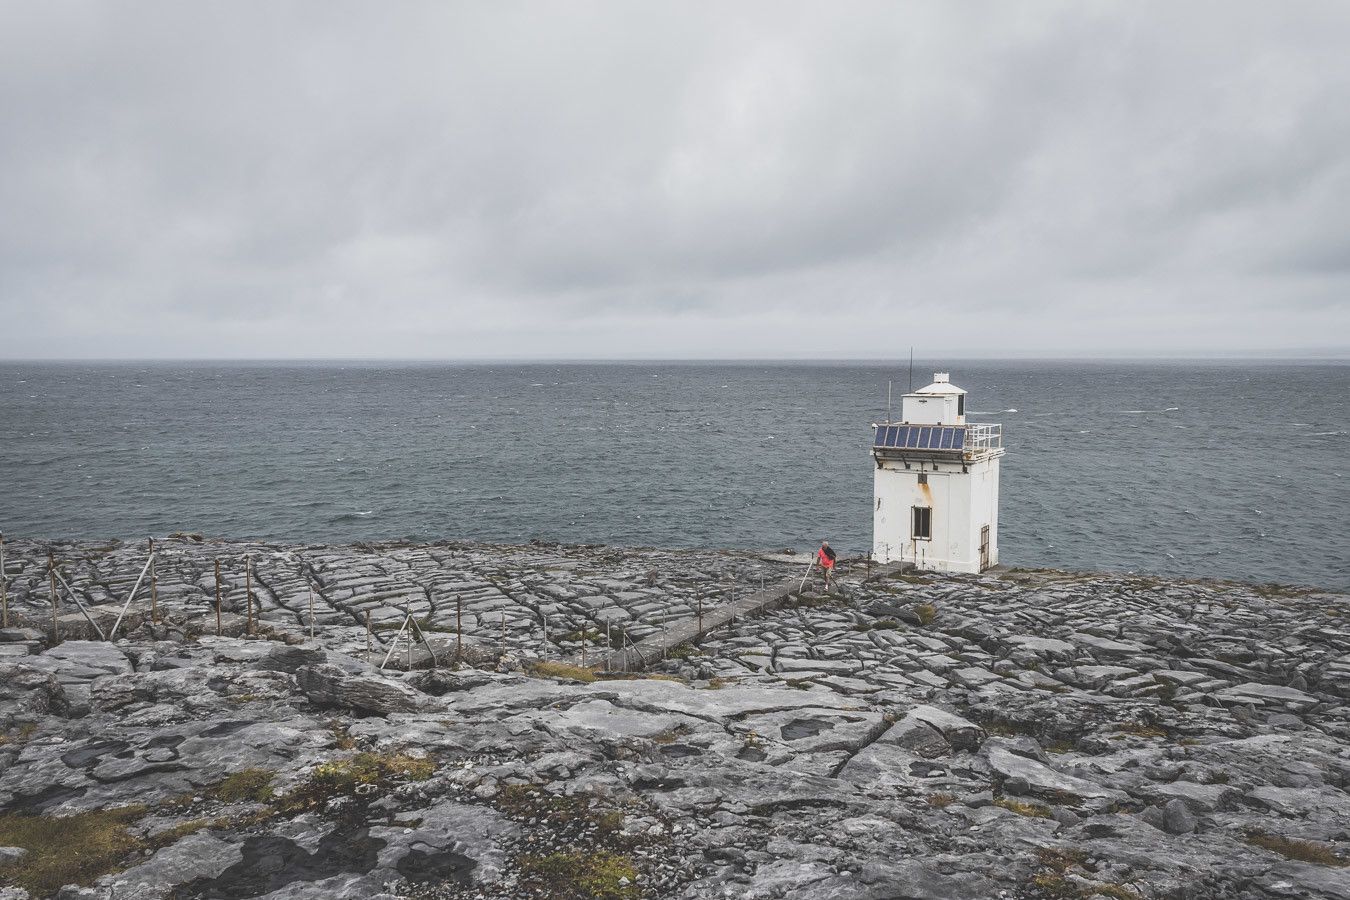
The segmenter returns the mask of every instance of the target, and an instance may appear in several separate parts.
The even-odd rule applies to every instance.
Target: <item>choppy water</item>
[[[131,364],[0,363],[0,529],[13,536],[138,537],[181,530],[295,541],[454,537],[514,541],[532,538],[658,546],[805,548],[825,537],[844,550],[865,550],[870,536],[870,423],[884,414],[887,379],[904,388],[904,368],[879,364]],[[1322,364],[970,362],[950,365],[953,381],[969,390],[971,419],[1005,424],[1000,552],[1005,563],[1206,575],[1350,587],[1350,366]],[[916,387],[935,366],[916,363]]]

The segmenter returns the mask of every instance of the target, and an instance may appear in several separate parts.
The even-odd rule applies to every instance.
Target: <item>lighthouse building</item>
[[[966,422],[966,391],[950,383],[947,373],[935,373],[933,383],[902,397],[899,420],[875,424],[872,454],[875,463],[873,549],[875,558],[882,562],[913,561],[919,569],[973,573],[985,570],[998,562],[998,523],[999,463],[1003,453],[1001,425]]]

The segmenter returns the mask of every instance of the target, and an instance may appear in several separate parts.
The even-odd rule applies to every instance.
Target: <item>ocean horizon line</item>
[[[120,357],[30,357],[0,358],[0,365],[30,364],[49,365],[99,364],[104,365],[335,365],[428,365],[437,366],[530,365],[863,365],[909,366],[908,355],[901,357],[563,357]],[[1025,364],[1071,362],[1078,364],[1109,364],[1132,363],[1155,364],[1350,364],[1350,349],[1339,354],[1321,355],[1103,355],[987,356],[953,355],[914,357],[914,363],[929,366],[960,362]]]

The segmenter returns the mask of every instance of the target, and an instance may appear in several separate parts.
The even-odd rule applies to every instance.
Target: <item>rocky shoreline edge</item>
[[[0,898],[730,898],[1350,898],[1350,598],[1334,591],[1012,568],[971,577],[902,573],[879,577],[861,560],[846,561],[830,594],[815,580],[764,614],[720,628],[637,674],[592,672],[594,658],[805,569],[794,555],[551,545],[420,544],[288,545],[179,538],[160,543],[149,584],[142,576],[147,548],[116,543],[11,541],[5,544],[9,622],[0,637]],[[143,581],[111,641],[107,637],[136,581]]]

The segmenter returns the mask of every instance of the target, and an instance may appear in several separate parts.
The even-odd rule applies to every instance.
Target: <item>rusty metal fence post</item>
[[[53,555],[49,551],[48,556],[49,582],[51,610],[52,636],[52,645],[59,643],[59,634],[57,600],[55,572]]]
[[[218,557],[214,562],[215,596],[216,635],[220,636],[222,632],[222,582]]]
[[[7,574],[5,566],[4,543],[4,534],[0,531],[0,627],[9,628],[9,622],[7,590]]]
[[[245,561],[246,565],[246,605],[247,609],[246,624],[246,634],[250,636],[254,633],[253,606],[252,577],[252,570],[251,555],[246,555]]]

